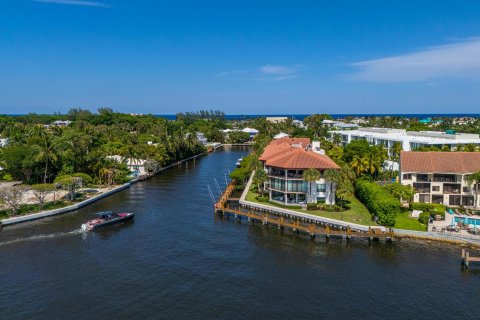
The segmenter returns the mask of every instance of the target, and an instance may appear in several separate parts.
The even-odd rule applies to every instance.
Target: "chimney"
[[[320,145],[320,141],[312,141],[312,151],[313,151],[318,154],[323,155],[325,155],[325,150],[323,149],[321,149]]]

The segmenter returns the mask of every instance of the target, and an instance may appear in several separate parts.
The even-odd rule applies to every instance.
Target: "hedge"
[[[420,213],[420,214],[418,218],[418,221],[423,224],[427,225],[430,218],[430,213],[428,212],[424,212]]]
[[[381,186],[373,182],[359,179],[355,182],[355,192],[360,201],[365,205],[373,216],[377,216],[379,224],[386,226],[394,226],[396,221],[397,214],[400,213],[400,202]]]
[[[446,207],[441,204],[421,203],[411,203],[410,205],[410,209],[413,210],[419,210],[425,212],[429,212],[433,213],[440,214],[444,213]]]

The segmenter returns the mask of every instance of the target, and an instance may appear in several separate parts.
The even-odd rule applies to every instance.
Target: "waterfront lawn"
[[[51,210],[62,208],[73,204],[75,203],[67,200],[58,200],[55,202],[46,202],[41,210],[38,204],[21,204],[16,216],[20,216],[35,213],[42,211]],[[11,208],[6,210],[0,210],[0,219],[4,219],[13,217]],[[75,202],[78,202],[86,198],[82,198],[80,199],[76,199]]]
[[[427,226],[423,224],[422,224],[416,219],[410,217],[410,212],[406,211],[407,212],[400,212],[397,216],[395,226],[395,228],[402,229],[420,231],[425,231],[427,230]]]
[[[346,199],[346,204],[347,210],[342,212],[332,212],[321,210],[304,210],[299,206],[287,206],[268,201],[259,201],[260,195],[255,192],[251,190],[247,193],[246,200],[249,201],[266,205],[288,209],[295,211],[301,212],[324,217],[368,226],[376,224],[371,220],[371,215],[368,210],[359,200],[354,197],[350,197]]]

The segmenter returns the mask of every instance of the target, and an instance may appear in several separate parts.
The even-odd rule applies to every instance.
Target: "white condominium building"
[[[370,127],[368,128],[360,128],[356,130],[345,130],[329,131],[331,138],[335,134],[341,134],[342,142],[344,146],[354,140],[364,140],[368,141],[370,145],[382,145],[389,149],[397,142],[401,143],[403,151],[408,151],[415,150],[421,147],[440,147],[447,146],[454,150],[457,145],[474,144],[480,147],[480,138],[479,134],[461,133],[457,133],[453,131],[442,132],[434,131],[406,131],[405,129],[377,128]]]

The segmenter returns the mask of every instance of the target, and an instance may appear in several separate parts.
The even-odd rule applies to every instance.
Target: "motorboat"
[[[101,212],[97,213],[97,218],[90,220],[81,226],[82,230],[87,231],[91,231],[100,228],[128,221],[134,219],[134,213],[118,213],[111,211]]]
[[[241,165],[242,160],[243,162],[243,158],[239,158],[236,163],[236,167],[239,168]]]

